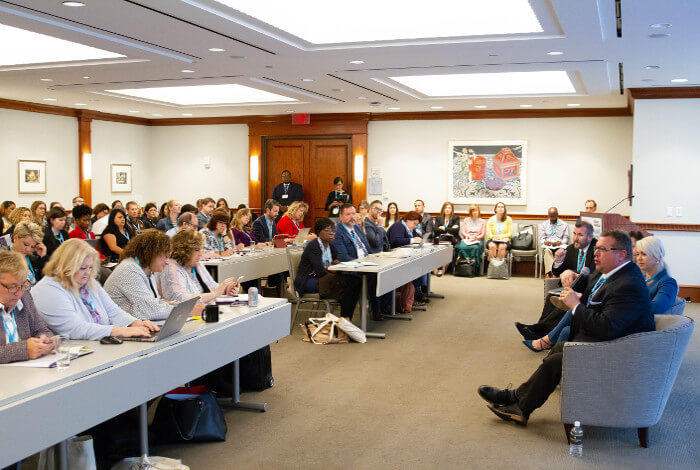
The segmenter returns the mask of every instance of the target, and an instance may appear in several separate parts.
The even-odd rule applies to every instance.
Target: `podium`
[[[603,232],[609,230],[620,230],[628,233],[631,231],[639,231],[643,233],[645,237],[651,235],[629,219],[628,217],[615,213],[599,213],[581,212],[580,215],[581,220],[590,223],[594,229],[594,237],[598,239]]]

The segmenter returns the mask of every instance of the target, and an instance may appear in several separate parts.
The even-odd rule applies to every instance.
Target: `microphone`
[[[572,290],[576,291],[576,289],[590,273],[590,269],[586,266],[581,269],[580,274],[572,284],[570,287]],[[568,306],[556,295],[552,295],[549,299],[551,304],[557,308],[564,311],[568,311]],[[551,291],[549,292],[552,294],[555,292]]]
[[[606,214],[610,212],[613,209],[620,205],[624,201],[633,199],[636,196],[632,195],[627,197],[626,197],[621,200],[613,206],[604,212],[604,214]]]
[[[573,283],[572,282],[571,289],[575,291],[578,286],[579,288],[579,284],[582,284],[584,279],[590,274],[590,269],[588,266],[584,266],[581,270],[579,275]]]

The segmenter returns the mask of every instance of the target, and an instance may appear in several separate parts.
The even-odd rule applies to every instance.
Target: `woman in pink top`
[[[484,240],[486,229],[486,221],[480,218],[480,210],[477,204],[471,204],[469,210],[469,216],[464,219],[460,228],[460,235],[462,239],[455,247],[458,260],[470,260],[475,263],[478,269],[484,245]]]

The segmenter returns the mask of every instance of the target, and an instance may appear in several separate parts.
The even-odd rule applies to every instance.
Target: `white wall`
[[[70,201],[78,192],[78,127],[76,118],[4,109],[0,109],[0,175],[0,199],[5,200],[12,200],[19,205],[30,206],[34,200],[43,200],[48,204],[53,201],[59,201],[66,207],[71,207]],[[18,194],[18,161],[19,159],[47,161],[47,194]]]
[[[92,121],[91,126],[92,152],[92,205],[102,202],[110,205],[113,200],[119,199],[124,204],[133,199],[140,204],[144,204],[150,200],[152,189],[150,178],[152,171],[150,160],[150,149],[151,129],[146,126],[103,121]],[[111,193],[111,164],[132,164],[132,193]]]
[[[700,121],[700,99],[674,99],[670,100],[635,100],[633,157],[634,167],[634,192],[636,196],[631,220],[652,223],[700,224],[700,193],[697,182],[700,171],[700,155],[696,142]],[[654,232],[664,243],[671,272],[681,285],[700,285],[700,272],[696,269],[700,259],[699,250],[700,234],[696,232]],[[673,207],[673,216],[667,216],[667,207]],[[675,216],[677,207],[682,207],[682,216]]]
[[[561,214],[576,214],[583,209],[585,199],[596,199],[599,209],[605,210],[627,195],[627,172],[632,160],[632,117],[611,117],[606,118],[499,119],[434,121],[394,121],[370,122],[368,133],[368,175],[376,168],[380,170],[388,200],[396,201],[402,211],[411,208],[416,197],[425,200],[428,211],[438,211],[447,196],[448,140],[528,140],[527,205],[509,207],[510,213],[545,213],[550,206],[557,205]],[[615,211],[629,215],[629,206],[624,202]],[[492,211],[493,205],[481,205],[483,210]],[[466,210],[467,206],[458,206],[456,210]]]
[[[162,202],[172,198],[178,198],[181,202],[194,204],[196,200],[206,196],[216,199],[223,196],[232,207],[242,202],[248,204],[248,125],[210,125],[206,126],[183,126],[151,127],[150,159],[151,171],[150,178],[152,182],[148,192],[150,198]],[[210,158],[211,166],[208,170],[204,168],[204,157]]]

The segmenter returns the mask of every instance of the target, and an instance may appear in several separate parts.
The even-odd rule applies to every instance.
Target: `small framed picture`
[[[128,193],[132,192],[132,164],[111,164],[111,191],[116,193],[121,192]]]
[[[18,189],[20,194],[33,194],[46,193],[46,161],[22,160],[18,160]]]

